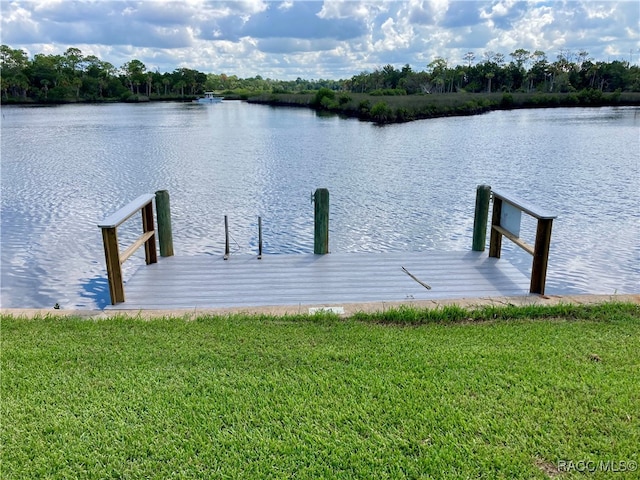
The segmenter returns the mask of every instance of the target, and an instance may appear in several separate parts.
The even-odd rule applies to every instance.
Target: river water
[[[311,110],[268,107],[237,102],[212,105],[172,103],[2,107],[1,142],[1,307],[101,308],[108,304],[108,289],[99,221],[139,195],[163,189],[170,191],[175,254],[222,254],[224,250],[224,215],[229,215],[232,254],[257,253],[257,217],[262,216],[265,254],[313,252],[313,208],[309,196],[318,187],[331,190],[330,245],[331,252],[469,250],[471,246],[476,185],[485,184],[510,192],[558,216],[554,223],[546,293],[640,293],[640,109],[628,107],[499,111],[478,116],[434,119],[381,127],[351,119],[317,115]],[[524,272],[530,273],[531,256],[505,240],[502,254]],[[123,244],[134,238],[140,225],[137,217],[118,231]],[[124,265],[125,280],[144,262],[142,251]],[[532,244],[535,221],[523,217],[522,236]]]

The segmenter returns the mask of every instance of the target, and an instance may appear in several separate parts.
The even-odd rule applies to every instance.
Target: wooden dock
[[[102,231],[111,301],[110,310],[167,309],[203,309],[280,306],[332,306],[381,302],[402,302],[475,298],[524,296],[544,293],[552,223],[555,216],[544,212],[511,194],[507,195],[480,184],[477,189],[472,252],[440,252],[340,253],[329,254],[329,193],[327,189],[317,189],[312,196],[314,204],[314,254],[277,254],[262,256],[262,218],[258,218],[259,242],[258,255],[230,256],[227,217],[225,216],[225,256],[174,256],[168,192],[164,190],[140,196],[98,224]],[[530,279],[508,262],[499,258],[503,236],[534,256]],[[116,229],[138,212],[142,212],[142,235],[121,253]],[[138,269],[126,284],[126,297],[121,266],[142,245],[145,250],[146,267]],[[530,245],[518,236],[522,212],[538,220],[534,245]],[[489,255],[484,253],[490,197],[494,200]],[[154,227],[153,202],[158,210],[158,231]],[[156,255],[156,235],[160,244],[161,262]]]
[[[126,302],[105,307],[109,310],[206,308],[250,307],[283,305],[328,306],[353,303],[517,296],[529,295],[529,278],[504,259],[490,257],[484,252],[424,252],[358,253],[334,253],[326,255],[302,254],[263,255],[261,260],[249,255],[232,256],[226,261],[222,255],[176,256],[162,258],[156,263],[140,267],[126,283]],[[421,282],[431,287],[427,289]]]

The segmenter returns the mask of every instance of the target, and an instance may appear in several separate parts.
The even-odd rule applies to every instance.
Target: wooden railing
[[[144,245],[145,251],[145,259],[147,264],[156,263],[157,259],[156,245],[154,224],[153,205],[154,194],[146,194],[139,197],[103,220],[98,225],[102,230],[102,234],[104,247],[111,301],[113,305],[125,301],[124,288],[121,265],[134,254],[137,249]],[[120,254],[117,233],[117,228],[128,219],[138,212],[142,211],[142,233],[138,239],[124,251]]]
[[[490,257],[499,258],[501,254],[502,238],[504,236],[533,256],[530,286],[530,293],[544,294],[553,220],[556,216],[543,211],[523,200],[519,199],[513,195],[508,195],[492,189],[493,205],[489,253]],[[519,235],[521,214],[523,212],[538,220],[534,245],[532,246],[525,242]]]

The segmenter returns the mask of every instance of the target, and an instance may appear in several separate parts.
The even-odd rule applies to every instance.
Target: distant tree
[[[560,50],[555,62],[549,63],[545,52],[517,49],[511,53],[511,63],[505,64],[503,53],[483,52],[483,61],[474,64],[475,56],[471,51],[464,55],[464,63],[450,66],[445,58],[437,57],[427,65],[425,71],[414,71],[408,63],[398,69],[389,64],[372,72],[364,71],[345,80],[317,79],[308,80],[298,77],[295,81],[275,80],[256,75],[247,79],[223,73],[205,73],[186,68],[179,68],[170,73],[150,72],[140,60],[134,59],[126,63],[119,69],[93,55],[84,56],[79,48],[69,47],[62,55],[36,54],[31,61],[25,51],[0,44],[0,92],[3,100],[36,101],[78,101],[108,98],[122,98],[142,90],[148,96],[198,94],[205,90],[231,90],[242,95],[252,92],[299,92],[326,89],[333,92],[377,93],[383,95],[398,94],[513,91],[580,92],[573,99],[592,103],[603,98],[584,90],[596,90],[601,92],[624,91],[640,91],[640,67],[627,61],[595,62],[584,49],[575,53],[567,49]],[[324,97],[322,105],[330,106],[337,100]],[[406,117],[401,111],[391,112],[399,120]],[[344,102],[349,96],[342,95],[338,100]]]
[[[470,68],[472,63],[475,59],[476,57],[474,53],[470,51],[466,53],[463,58],[467,63],[469,68]]]
[[[435,93],[443,93],[445,89],[446,84],[447,72],[447,62],[444,58],[440,57],[436,57],[433,61],[428,64],[427,69],[431,76],[431,81],[434,86]]]
[[[75,76],[78,70],[82,70],[82,65],[84,61],[84,58],[80,49],[74,47],[70,47],[64,52],[63,56],[65,61],[63,66],[70,71],[71,76]]]
[[[492,72],[489,72],[485,75],[488,80],[487,92],[490,93],[492,92],[491,84],[492,80],[495,76],[496,75]]]
[[[29,86],[29,81],[25,74],[28,64],[28,56],[23,50],[17,49],[13,49],[5,45],[0,45],[0,77],[2,81],[2,91],[5,98],[8,98],[10,91],[12,96],[16,96],[20,95],[26,97],[26,91]]]
[[[179,92],[181,97],[184,97],[184,87],[186,86],[186,82],[182,80],[180,80],[176,82],[173,87],[176,92]]]
[[[530,59],[530,51],[523,49],[518,49],[513,52],[509,54],[513,59],[518,69],[523,68]]]
[[[51,84],[49,80],[45,79],[42,79],[41,82],[44,94],[44,99],[47,100],[48,96],[48,86]]]
[[[129,86],[131,93],[135,93],[133,87],[140,84],[145,82],[145,77],[146,67],[142,61],[135,59],[125,63],[121,68],[124,75]]]

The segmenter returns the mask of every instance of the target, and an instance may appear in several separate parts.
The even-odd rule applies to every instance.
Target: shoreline
[[[308,108],[320,114],[333,114],[348,118],[352,118],[381,125],[447,117],[479,115],[493,111],[550,108],[561,108],[636,107],[640,106],[640,92],[602,92],[595,90],[584,90],[579,92],[555,93],[536,92],[528,93],[511,93],[507,92],[487,93],[459,93],[396,95],[373,95],[332,91],[333,98],[328,101],[326,96],[318,99],[318,94],[308,93],[283,94],[263,93],[250,96],[234,94],[223,95],[224,101],[244,101],[248,103],[278,107]],[[20,101],[0,102],[0,106],[23,106],[44,107],[66,105],[132,104],[149,103],[191,103],[194,97],[176,98],[152,98],[141,96],[134,99],[125,101],[117,99],[56,101],[52,102]]]
[[[34,319],[46,317],[77,317],[95,320],[119,317],[142,319],[165,318],[181,318],[190,320],[203,316],[231,316],[236,315],[259,316],[265,315],[279,317],[294,315],[313,315],[313,308],[317,311],[331,311],[344,319],[360,313],[377,313],[392,309],[407,307],[422,309],[435,309],[451,306],[456,306],[469,310],[490,306],[514,306],[518,307],[568,305],[595,305],[615,302],[624,303],[640,304],[640,293],[633,294],[609,294],[551,295],[529,295],[513,297],[470,298],[390,302],[370,302],[345,304],[297,305],[289,305],[250,307],[167,309],[95,310],[74,310],[27,308],[0,308],[0,316],[11,316],[15,318]]]
[[[319,95],[326,92],[319,92],[315,94],[265,94],[249,98],[246,102],[279,107],[309,108],[321,114],[327,113],[374,123],[379,125],[401,123],[427,119],[478,115],[493,111],[550,108],[595,107],[633,107],[640,106],[640,92],[603,92],[591,90],[584,90],[579,92],[557,93],[534,92],[530,93],[511,93],[507,92],[489,93],[456,93],[400,95],[378,95],[337,92],[331,92],[328,97]]]

